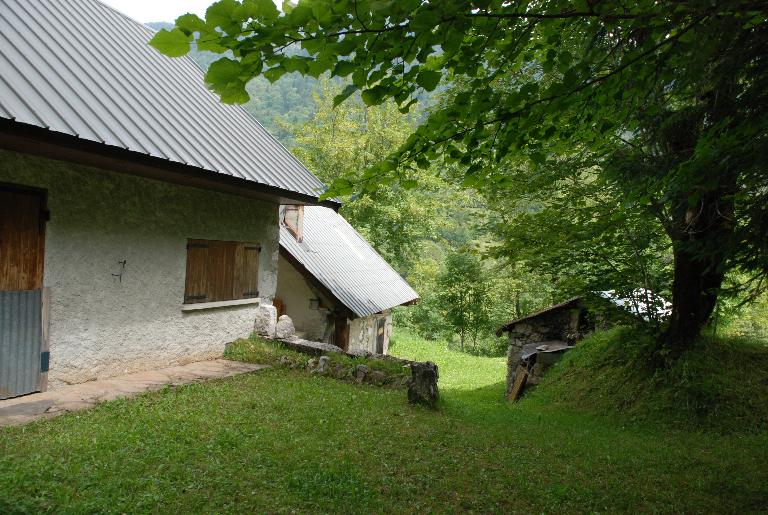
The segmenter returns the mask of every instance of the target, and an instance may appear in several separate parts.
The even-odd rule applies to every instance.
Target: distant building
[[[507,377],[507,395],[513,391],[518,372],[524,369],[528,384],[537,384],[548,367],[554,363],[579,340],[599,327],[605,327],[627,317],[638,316],[644,319],[663,319],[671,313],[671,305],[663,299],[649,290],[638,289],[627,296],[620,296],[614,290],[596,292],[587,296],[578,296],[529,315],[510,321],[495,332],[498,337],[507,332],[509,338]]]
[[[418,300],[418,295],[408,284],[366,241],[344,218],[333,210],[322,206],[282,206],[280,218],[280,252],[276,304],[279,314],[287,314],[292,320],[298,334],[306,339],[334,344],[350,352],[363,351],[378,354],[387,354],[392,325],[391,309],[397,306],[411,304]]]

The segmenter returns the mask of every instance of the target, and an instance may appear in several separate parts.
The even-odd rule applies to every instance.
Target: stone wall
[[[259,293],[270,304],[277,285],[278,232],[276,204],[202,190],[6,151],[0,151],[0,182],[46,188],[51,218],[46,228],[44,285],[50,288],[50,384],[74,383],[130,372],[220,356],[227,342],[250,334],[258,308],[257,304],[183,312],[187,238],[259,242],[262,248],[259,259]]]
[[[388,354],[389,342],[392,330],[392,318],[390,309],[381,313],[355,319],[350,321],[349,340],[349,350],[353,352],[362,351],[377,355],[377,328],[380,321],[384,321],[384,342],[383,351],[379,354]]]

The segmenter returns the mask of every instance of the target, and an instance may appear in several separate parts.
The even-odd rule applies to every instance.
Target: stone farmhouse
[[[280,206],[322,205],[334,218],[338,203],[318,200],[325,186],[239,106],[224,105],[205,88],[202,70],[188,58],[168,59],[147,45],[153,31],[96,0],[0,0],[0,399],[66,384],[220,356],[227,342],[250,335],[256,319],[274,316],[279,271],[291,267],[281,246]],[[355,320],[373,313],[345,309],[344,296],[333,286],[316,297],[339,320],[346,314],[351,334],[356,334]],[[287,293],[284,304],[291,314],[300,308]],[[307,241],[318,248],[314,236]]]

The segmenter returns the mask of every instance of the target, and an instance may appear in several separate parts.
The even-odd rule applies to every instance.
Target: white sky
[[[101,0],[105,3],[142,23],[163,21],[168,22],[172,22],[180,15],[189,12],[203,16],[208,6],[215,2],[215,0]]]

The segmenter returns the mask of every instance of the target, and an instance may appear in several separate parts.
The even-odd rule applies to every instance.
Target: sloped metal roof
[[[316,198],[325,186],[240,106],[225,105],[204,86],[203,71],[188,57],[172,59],[162,55],[148,45],[152,30],[96,0],[0,0],[0,117],[99,143]]]
[[[281,224],[280,235],[280,245],[351,311],[361,317],[417,300],[419,296],[400,275],[394,270],[346,220],[332,209],[320,206],[306,206],[304,210],[303,229],[303,240],[300,244],[286,227]]]
[[[538,317],[545,314],[562,309],[569,309],[578,306],[582,299],[581,295],[569,299],[563,302],[546,308],[533,313],[511,321],[496,330],[496,336],[499,337],[505,332],[510,331],[515,325]]]

